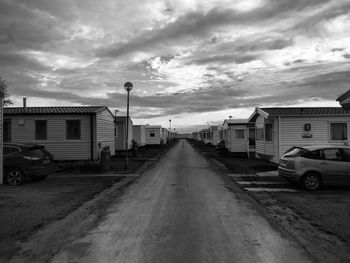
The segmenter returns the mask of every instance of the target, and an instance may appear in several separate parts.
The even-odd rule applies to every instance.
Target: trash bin
[[[106,172],[110,171],[111,165],[111,154],[109,146],[104,146],[101,152],[100,164],[100,168],[102,172]]]

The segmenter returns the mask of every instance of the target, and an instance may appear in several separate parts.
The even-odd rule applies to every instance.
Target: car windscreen
[[[297,157],[302,155],[306,153],[307,151],[308,153],[308,150],[300,147],[294,147],[290,148],[288,151],[287,150],[283,156],[284,157]]]

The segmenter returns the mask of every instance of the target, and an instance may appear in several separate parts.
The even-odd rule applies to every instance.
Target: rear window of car
[[[29,149],[30,154],[35,157],[41,157],[45,156],[44,150],[43,152],[42,149]]]
[[[307,152],[309,151],[305,149],[300,147],[293,147],[291,148],[285,152],[284,157],[297,157],[302,155],[306,153]]]
[[[302,157],[310,159],[321,159],[321,150],[315,150],[313,151],[309,151],[303,154]]]

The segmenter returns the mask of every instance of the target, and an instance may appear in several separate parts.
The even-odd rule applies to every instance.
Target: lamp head
[[[130,91],[133,89],[133,84],[130,82],[126,82],[124,85],[124,89],[129,92]]]

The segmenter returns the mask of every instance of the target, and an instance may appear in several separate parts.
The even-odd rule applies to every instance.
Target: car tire
[[[322,181],[320,175],[314,172],[309,172],[305,174],[302,179],[302,185],[306,190],[313,191],[320,189],[322,185]]]
[[[14,186],[18,186],[23,184],[25,180],[25,176],[22,170],[14,167],[15,168],[9,168],[6,172],[5,176],[5,180],[8,185]]]

